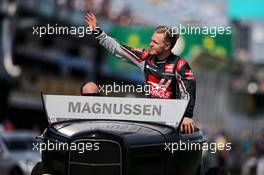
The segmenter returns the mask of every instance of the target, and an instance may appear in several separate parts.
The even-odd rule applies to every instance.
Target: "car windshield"
[[[18,151],[33,150],[33,142],[37,142],[33,139],[27,139],[19,140],[8,139],[4,140],[4,141],[7,147],[10,151]]]

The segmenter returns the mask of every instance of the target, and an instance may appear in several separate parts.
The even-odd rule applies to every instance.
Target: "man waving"
[[[195,131],[196,125],[193,119],[193,111],[195,104],[195,100],[196,84],[194,76],[190,67],[186,60],[172,53],[171,51],[180,35],[175,33],[171,27],[163,26],[158,26],[155,30],[151,39],[150,46],[150,50],[146,49],[135,49],[119,43],[113,38],[109,36],[98,27],[96,18],[93,13],[87,13],[85,16],[85,23],[93,30],[93,34],[100,44],[106,48],[111,53],[120,58],[125,58],[128,62],[137,66],[144,74],[145,82],[150,88],[150,98],[173,99],[190,99],[186,110],[184,116],[181,126],[180,125],[181,132],[187,133],[191,133]]]

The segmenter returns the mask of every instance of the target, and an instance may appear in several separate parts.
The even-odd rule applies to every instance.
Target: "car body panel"
[[[51,173],[70,175],[78,170],[80,175],[90,172],[93,174],[105,175],[103,174],[111,175],[111,173],[123,175],[133,175],[137,174],[152,175],[171,175],[175,174],[188,175],[197,175],[201,165],[202,159],[202,150],[190,151],[179,151],[171,152],[165,150],[165,143],[192,142],[203,143],[205,140],[202,134],[198,132],[191,134],[182,135],[174,128],[164,124],[149,122],[97,120],[82,120],[76,121],[72,120],[50,125],[43,134],[43,142],[47,144],[49,142],[66,143],[70,144],[74,142],[79,143],[83,142],[90,143],[100,142],[104,146],[99,152],[91,151],[80,153],[75,151],[67,150],[60,151],[56,150],[42,152],[42,158],[43,168],[46,173]],[[108,173],[96,167],[103,166],[102,162],[112,160],[108,157],[112,157],[115,164],[117,160],[121,161],[118,164],[119,168],[112,168],[113,172],[109,168]],[[108,143],[103,143],[103,141],[117,143],[116,148],[120,147],[120,150],[115,148]],[[53,166],[60,163],[60,168]],[[110,167],[105,166],[105,170]],[[119,160],[117,157],[121,157]]]

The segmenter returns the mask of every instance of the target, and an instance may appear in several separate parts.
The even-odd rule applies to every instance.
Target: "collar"
[[[168,57],[161,61],[158,60],[156,56],[155,59],[155,63],[158,64],[162,64],[166,63],[171,59],[175,57],[175,56],[171,51],[171,53]]]

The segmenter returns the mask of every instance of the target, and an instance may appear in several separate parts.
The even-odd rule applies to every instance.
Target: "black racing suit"
[[[104,32],[99,29],[94,35],[101,45],[105,47],[111,53],[120,58],[126,58],[128,62],[135,65],[140,68],[142,73],[144,73],[145,85],[148,85],[150,92],[149,96],[152,98],[173,99],[183,99],[185,98],[190,99],[187,108],[185,112],[184,117],[192,117],[195,104],[196,83],[194,76],[190,67],[188,63],[182,58],[172,53],[163,61],[158,61],[155,55],[152,55],[149,50],[143,49],[139,49],[131,48],[125,45],[119,43],[114,39],[109,36]]]

